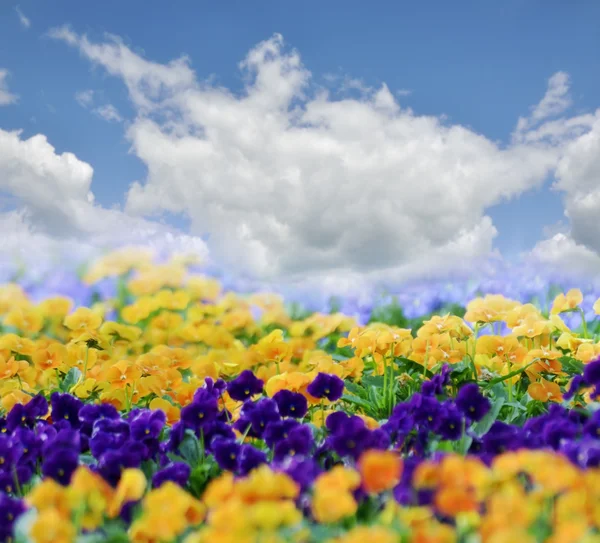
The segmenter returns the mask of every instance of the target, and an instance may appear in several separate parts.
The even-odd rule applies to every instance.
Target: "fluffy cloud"
[[[7,70],[3,69],[0,69],[0,106],[9,105],[15,103],[18,99],[17,95],[15,95],[9,92],[6,80],[7,80],[9,74]]]
[[[572,269],[578,270],[582,273],[600,273],[600,223],[597,219],[600,215],[600,109],[591,118],[591,130],[569,142],[556,167],[554,190],[562,191],[566,217],[569,221],[569,227],[567,231],[555,235],[539,243],[532,252],[533,259],[567,270]]]
[[[493,254],[495,227],[485,212],[488,207],[542,184],[562,160],[566,148],[590,132],[594,115],[558,118],[570,105],[568,76],[560,72],[550,78],[546,94],[527,116],[519,119],[509,145],[500,145],[464,126],[444,124],[442,117],[417,115],[400,105],[386,84],[375,90],[349,77],[343,81],[339,100],[312,80],[297,51],[287,49],[280,34],[254,47],[239,65],[247,85],[240,95],[196,79],[186,56],[162,65],[140,57],[113,35],[98,44],[64,26],[50,33],[124,81],[137,114],[126,131],[134,153],[147,165],[147,179],[132,184],[127,196],[127,212],[142,217],[168,212],[188,215],[195,233],[210,233],[211,250],[220,262],[267,277],[307,278],[354,277],[401,278],[463,269]],[[352,98],[342,91],[351,89],[360,96]]]
[[[130,216],[117,209],[106,209],[95,204],[93,194],[90,190],[93,174],[93,168],[70,153],[58,154],[45,136],[39,134],[24,140],[19,132],[8,132],[0,129],[0,191],[13,197],[11,203],[12,210],[0,213],[0,228],[3,233],[0,245],[3,262],[15,256],[22,258],[40,260],[61,254],[77,258],[85,258],[100,250],[127,244],[140,244],[152,247],[159,252],[169,248],[177,252],[192,252],[204,258],[208,253],[203,241],[157,222]]]

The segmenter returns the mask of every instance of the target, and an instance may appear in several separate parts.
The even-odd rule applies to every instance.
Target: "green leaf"
[[[69,392],[80,380],[82,376],[82,372],[78,368],[74,367],[68,371],[60,384],[60,390],[64,392]]]
[[[473,429],[476,435],[480,437],[487,433],[493,424],[497,419],[499,413],[503,406],[505,402],[504,398],[498,398],[492,403],[492,407],[483,419],[474,425]]]
[[[366,410],[372,410],[372,404],[367,401],[352,395],[342,395],[341,400],[361,407]]]
[[[192,431],[188,429],[179,447],[179,455],[191,466],[197,466],[201,460],[201,448],[198,439]]]
[[[399,369],[408,372],[408,370],[412,370],[414,373],[423,374],[430,379],[434,375],[431,371],[426,369],[420,364],[414,361],[404,357],[399,357],[394,360]]]

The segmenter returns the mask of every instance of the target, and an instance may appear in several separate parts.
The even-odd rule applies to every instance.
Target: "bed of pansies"
[[[223,291],[215,279],[190,272],[181,258],[157,265],[135,253],[121,252],[104,257],[86,270],[83,280],[89,290],[88,308],[63,295],[35,297],[17,282],[0,286],[0,540],[18,542],[232,542],[509,543],[514,542],[591,543],[600,541],[600,322],[600,302],[583,309],[584,295],[576,289],[557,294],[548,308],[500,295],[477,296],[467,304],[408,318],[398,304],[373,311],[368,324],[341,313],[310,313],[287,307],[279,297],[259,293],[246,296]],[[112,291],[97,287],[109,278],[114,284]]]

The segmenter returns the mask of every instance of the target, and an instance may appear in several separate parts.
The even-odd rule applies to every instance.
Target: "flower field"
[[[23,542],[255,543],[302,542],[359,543],[506,543],[517,542],[600,543],[600,383],[600,300],[590,304],[580,289],[557,293],[546,306],[491,293],[432,312],[409,315],[396,305],[374,310],[366,322],[339,312],[308,312],[287,304],[278,296],[260,293],[246,295],[224,290],[214,278],[191,272],[184,258],[156,264],[134,253],[118,252],[95,261],[83,274],[88,306],[76,303],[76,296],[46,294],[33,296],[17,279],[0,287],[0,541]]]

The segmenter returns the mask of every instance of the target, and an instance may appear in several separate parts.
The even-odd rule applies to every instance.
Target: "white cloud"
[[[9,105],[14,103],[18,100],[18,96],[9,92],[6,80],[8,78],[9,72],[5,69],[0,69],[0,106]]]
[[[44,135],[39,134],[24,140],[19,132],[8,132],[0,129],[0,192],[10,196],[9,201],[14,209],[0,213],[0,226],[2,233],[0,247],[3,263],[16,256],[29,259],[42,260],[58,253],[66,255],[84,257],[102,249],[128,244],[142,244],[160,251],[170,247],[175,251],[189,251],[206,258],[208,254],[203,240],[155,222],[130,216],[117,209],[107,209],[95,204],[91,186],[93,171],[91,166],[70,153],[58,154]]]
[[[557,165],[554,189],[562,192],[565,209],[565,216],[569,222],[567,230],[539,243],[532,252],[532,258],[546,263],[553,262],[558,266],[571,267],[590,272],[600,273],[600,192],[600,108],[591,117],[591,130],[569,142]]]
[[[24,28],[30,28],[31,24],[31,22],[29,18],[24,15],[19,6],[15,6],[15,10],[18,16],[19,20],[21,24]]]
[[[244,92],[238,94],[197,79],[186,56],[162,65],[140,57],[114,35],[97,44],[63,26],[50,34],[78,49],[82,55],[124,81],[137,115],[126,131],[134,153],[147,165],[147,179],[132,184],[127,196],[127,212],[144,217],[165,212],[188,214],[194,233],[211,233],[211,248],[220,263],[268,277],[336,282],[344,276],[352,286],[361,278],[400,278],[465,269],[492,255],[496,231],[485,209],[540,185],[558,166],[559,185],[568,183],[569,160],[594,146],[595,114],[559,118],[571,104],[568,75],[560,71],[549,79],[546,94],[527,116],[518,120],[511,143],[503,146],[463,126],[445,124],[444,117],[418,115],[400,105],[385,83],[375,90],[352,78],[343,79],[339,91],[356,90],[360,96],[334,99],[329,91],[311,84],[311,74],[302,64],[298,52],[286,48],[279,34],[253,48],[239,66],[246,81]],[[596,200],[587,201],[575,192],[570,206],[595,208]],[[326,81],[333,84],[338,76],[329,76]]]
[[[327,90],[311,87],[311,76],[295,50],[287,51],[279,34],[253,48],[240,66],[247,85],[240,96],[196,79],[185,56],[163,65],[141,58],[114,36],[96,44],[64,27],[52,31],[52,35],[79,49],[82,55],[124,81],[138,115],[126,130],[134,153],[148,166],[148,178],[131,186],[127,198],[127,211],[141,216],[164,212],[185,213],[190,217],[194,233],[211,232],[212,250],[220,262],[267,277],[294,277],[344,275],[406,277],[441,269],[446,272],[493,254],[494,226],[484,210],[500,201],[541,185],[560,160],[566,145],[589,130],[593,116],[554,119],[570,105],[567,74],[557,73],[549,80],[547,93],[527,118],[519,120],[512,144],[503,147],[461,125],[445,125],[439,117],[416,115],[400,106],[387,86],[371,89],[358,80],[344,79],[341,88],[359,90],[360,97],[334,100]]]
[[[95,113],[105,120],[109,122],[120,122],[123,120],[117,109],[111,104],[107,104],[94,109]]]

